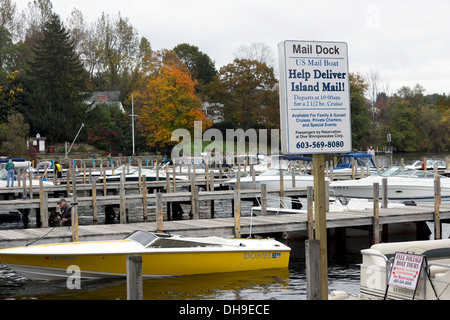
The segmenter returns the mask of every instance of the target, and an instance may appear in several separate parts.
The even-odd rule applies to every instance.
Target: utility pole
[[[134,114],[134,94],[132,94],[132,114],[130,116],[132,119],[132,154],[134,157],[135,153],[135,141],[134,124],[134,119],[137,115]]]

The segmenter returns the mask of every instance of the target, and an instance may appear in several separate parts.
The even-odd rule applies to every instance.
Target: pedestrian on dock
[[[7,171],[7,186],[5,187],[10,187],[10,182],[12,188],[14,185],[14,184],[15,166],[11,159],[10,159],[5,166],[5,170]]]
[[[60,199],[57,203],[59,204],[60,208],[60,213],[58,216],[58,220],[61,221],[63,226],[71,226],[71,211],[72,207],[68,205],[65,199]]]
[[[57,175],[57,185],[60,185],[61,184],[62,172],[62,168],[58,161],[56,161],[55,164],[55,168]]]

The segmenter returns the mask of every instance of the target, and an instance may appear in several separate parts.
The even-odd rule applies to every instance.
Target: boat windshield
[[[383,177],[402,177],[417,178],[421,178],[434,179],[436,175],[436,174],[433,173],[428,171],[417,170],[403,167],[398,167],[394,166],[386,169],[380,172],[379,175]]]
[[[151,243],[148,247],[151,248],[183,248],[204,247],[220,247],[220,245],[216,243],[206,243],[202,242],[192,241],[185,240],[181,238],[180,239],[166,238],[158,238],[157,240]]]
[[[280,176],[280,170],[278,169],[270,169],[272,170],[268,170],[260,174],[260,176]],[[287,176],[292,174],[291,171],[287,170],[282,170],[284,176]],[[295,174],[297,176],[301,175],[305,175],[304,173],[300,173],[296,171]]]
[[[157,237],[155,234],[143,231],[137,231],[127,237],[126,238],[127,240],[131,240],[135,241],[144,246],[144,247],[148,245],[156,239],[158,239],[158,235]]]

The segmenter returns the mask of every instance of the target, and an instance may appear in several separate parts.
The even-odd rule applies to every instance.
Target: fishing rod
[[[54,230],[57,226],[54,227],[44,235],[41,237],[25,245],[26,247],[32,244],[34,244],[34,243],[43,239]],[[73,203],[70,208],[70,210],[75,206],[79,204],[77,203]]]

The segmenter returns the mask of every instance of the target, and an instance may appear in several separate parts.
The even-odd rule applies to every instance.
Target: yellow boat
[[[80,271],[79,276],[83,279],[90,279],[114,276],[126,276],[126,255],[141,255],[143,263],[143,277],[159,277],[256,270],[278,268],[286,268],[289,262],[290,248],[280,242],[273,239],[229,239],[217,237],[186,237],[175,235],[156,234],[143,231],[136,231],[123,240],[97,241],[50,244],[10,248],[0,250],[0,261],[23,276],[33,280],[43,280],[66,279],[76,270]]]

